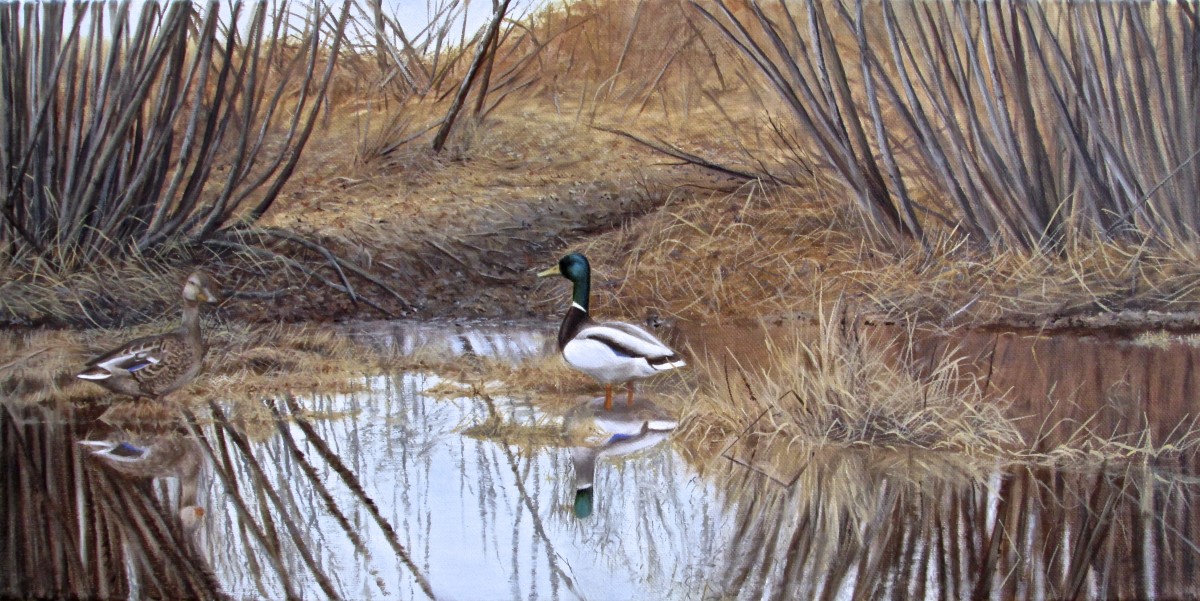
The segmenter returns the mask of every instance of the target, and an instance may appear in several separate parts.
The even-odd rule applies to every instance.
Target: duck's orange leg
[[[627,391],[627,406],[632,406],[634,398],[634,386],[632,381],[626,383]]]
[[[605,402],[604,406],[605,410],[612,410],[613,406],[613,388],[611,384],[605,385]]]

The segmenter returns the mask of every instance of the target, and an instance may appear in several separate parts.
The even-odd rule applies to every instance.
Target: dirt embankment
[[[244,298],[227,309],[237,317],[255,320],[329,320],[350,317],[385,317],[383,310],[402,317],[517,317],[543,315],[561,300],[559,287],[539,283],[534,273],[554,263],[568,246],[597,235],[625,227],[638,218],[697,191],[732,188],[739,183],[693,167],[674,164],[651,151],[607,133],[542,115],[536,124],[514,117],[500,118],[472,136],[470,147],[442,156],[416,154],[362,165],[336,160],[337,137],[326,138],[310,149],[308,173],[296,180],[286,200],[263,225],[309,236],[388,286],[395,294],[350,273],[347,277],[362,301],[328,287],[289,279],[300,274],[282,273],[265,281],[248,271],[231,270],[228,285]],[[289,243],[286,252],[306,254],[309,264],[321,264],[320,250]],[[323,272],[331,281],[341,281],[331,269]]]
[[[694,167],[682,166],[622,138],[543,113],[536,120],[520,115],[500,116],[458,138],[457,145],[436,156],[423,147],[367,163],[357,159],[355,127],[338,122],[313,137],[296,176],[256,230],[277,235],[256,235],[244,249],[209,247],[182,252],[162,265],[95,266],[95,273],[40,279],[23,276],[0,283],[0,322],[9,326],[130,326],[177,312],[177,281],[196,264],[214,273],[229,295],[218,311],[223,317],[256,322],[332,321],[351,318],[518,317],[554,314],[564,295],[562,282],[538,281],[534,272],[555,262],[569,245],[628,226],[642,216],[694,194],[730,188],[739,184]],[[341,261],[340,270],[332,267],[331,256]],[[348,283],[354,294],[338,289]]]

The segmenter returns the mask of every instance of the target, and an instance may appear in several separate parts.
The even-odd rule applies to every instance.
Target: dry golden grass
[[[531,451],[548,446],[562,446],[565,440],[560,424],[549,420],[534,425],[520,424],[496,414],[492,414],[484,421],[465,427],[460,430],[463,435],[478,439],[496,441]]]
[[[888,356],[890,341],[872,339],[870,333],[860,332],[838,307],[831,313],[822,312],[819,338],[781,343],[769,342],[770,358],[762,365],[740,365],[734,360],[705,364],[704,384],[686,399],[682,430],[686,437],[706,441],[750,439],[804,450],[829,446],[841,447],[910,448],[961,453],[968,456],[998,457],[1023,447],[1020,434],[1005,415],[1002,404],[984,397],[980,387],[962,379],[957,361],[947,361],[933,368],[928,376],[920,377]]]
[[[816,313],[816,291],[845,296],[874,320],[920,321],[943,326],[1011,325],[1021,327],[1200,327],[1200,269],[1195,248],[1183,242],[1157,248],[1077,239],[1064,254],[978,251],[949,236],[938,240],[928,251],[915,247],[882,250],[863,241],[862,226],[853,208],[821,195],[821,184],[812,187],[822,200],[810,200],[805,192],[791,188],[748,186],[735,193],[684,197],[626,227],[574,246],[593,259],[595,304],[607,311],[641,318],[653,314],[709,323],[745,317]]]
[[[531,453],[542,447],[549,446],[561,446],[566,444],[566,435],[560,423],[548,416],[543,416],[531,423],[525,422],[519,423],[512,419],[506,419],[498,410],[495,402],[489,394],[476,390],[476,396],[488,405],[489,415],[484,421],[460,428],[463,434],[474,438],[499,441],[505,444],[514,445]]]
[[[355,344],[343,336],[318,327],[280,325],[269,327],[206,324],[208,351],[205,371],[188,385],[165,398],[166,409],[203,406],[211,400],[230,404],[251,415],[261,408],[261,400],[301,392],[346,392],[361,389],[364,374],[380,369],[371,350]],[[122,330],[50,331],[0,335],[0,389],[7,398],[27,403],[115,403],[110,420],[157,421],[163,411],[155,403],[135,402],[73,377],[85,362],[103,348],[135,337],[169,330],[175,324],[159,322]]]
[[[1070,469],[1086,469],[1101,465],[1113,467],[1137,467],[1154,466],[1158,469],[1170,470],[1169,466],[1182,458],[1195,457],[1200,448],[1200,416],[1187,416],[1179,423],[1151,424],[1143,412],[1127,416],[1119,429],[1100,416],[1108,412],[1100,411],[1085,420],[1064,420],[1055,423],[1047,417],[1036,424],[1038,431],[1028,438],[1030,443],[1017,453],[1015,459],[1025,464]],[[1103,401],[1107,408],[1122,408],[1139,405],[1124,387],[1114,387],[1105,394]],[[1045,411],[1046,416],[1055,415],[1068,401],[1058,400]],[[1155,432],[1164,432],[1160,439]]]
[[[119,323],[133,323],[146,321],[167,312],[178,311],[180,290],[191,266],[172,266],[140,257],[119,265],[97,265],[65,274],[57,274],[40,264],[26,265],[0,264],[0,323],[12,323],[24,325],[67,323],[94,327]]]
[[[99,395],[99,389],[93,385],[87,385],[73,376],[90,356],[81,345],[79,336],[73,333],[58,331],[45,331],[19,335],[10,333],[0,336],[0,391],[7,399],[24,399],[30,402],[43,402],[49,399],[61,399],[65,401],[89,400]]]
[[[1184,314],[1200,309],[1200,267],[1197,267],[1195,249],[1180,243],[1158,248],[1092,241],[1076,241],[1063,256],[1040,253],[1000,252],[983,254],[951,243],[936,248],[929,256],[914,252],[846,273],[855,288],[862,290],[879,312],[892,316],[902,315],[948,325],[993,323],[1021,326],[1110,326],[1143,327],[1195,321]]]
[[[620,231],[607,234],[579,246],[592,260],[594,302],[629,315],[643,316],[649,311],[691,320],[716,321],[726,318],[767,315],[804,310],[796,300],[812,298],[830,264],[831,250],[839,243],[852,243],[849,237],[836,229],[847,217],[828,202],[808,202],[793,194],[752,184],[734,194],[713,194],[672,204]]]
[[[305,325],[278,325],[267,327],[233,324],[213,332],[209,337],[209,375],[204,381],[206,388],[196,391],[201,397],[256,402],[264,398],[309,391],[334,392],[348,392],[358,390],[363,386],[362,376],[379,371],[377,360],[371,350],[328,328]]]
[[[408,354],[386,358],[383,362],[388,369],[422,371],[436,374],[444,379],[422,392],[426,395],[445,398],[452,397],[502,395],[515,398],[531,399],[544,408],[569,406],[582,394],[593,394],[602,389],[594,380],[569,366],[557,354],[535,357],[519,361],[498,357],[458,356],[435,346],[422,346]]]

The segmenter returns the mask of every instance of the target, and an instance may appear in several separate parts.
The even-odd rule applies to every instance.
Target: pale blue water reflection
[[[981,466],[951,454],[868,448],[757,447],[751,455],[775,462],[775,477],[721,457],[695,464],[671,431],[676,419],[652,395],[598,414],[597,399],[583,398],[559,415],[540,410],[536,399],[468,395],[445,399],[425,392],[443,380],[425,372],[366,376],[360,393],[265,399],[260,406],[216,404],[156,431],[120,429],[95,418],[102,408],[0,403],[0,598],[467,599],[745,599],[856,598],[927,599],[1196,598],[1200,591],[1191,573],[1200,562],[1200,489],[1194,457],[1064,470],[1014,465]],[[448,323],[363,329],[356,334],[398,350],[441,344],[445,353],[529,357],[545,352],[550,329]],[[508,426],[541,433],[543,442],[514,444],[473,436],[467,429],[497,418]],[[125,459],[142,457],[142,468],[121,470],[107,454],[122,440],[136,448],[117,451]],[[590,513],[578,504],[590,456],[594,462]]]
[[[567,447],[526,448],[462,436],[461,429],[487,419],[490,410],[476,398],[432,399],[421,393],[440,380],[432,374],[371,377],[368,392],[298,400],[314,414],[349,414],[345,419],[312,420],[311,428],[353,475],[364,496],[372,500],[437,598],[464,599],[594,598],[637,599],[686,596],[687,585],[707,571],[719,537],[712,534],[722,515],[718,491],[698,478],[667,443],[609,462],[602,458],[595,467],[595,512],[583,522],[574,515],[575,473]],[[322,456],[299,426],[288,425],[288,434],[325,484],[362,542],[356,546],[303,475],[285,437],[278,434],[254,446],[254,455],[266,472],[265,486],[277,490],[286,499],[274,518],[302,523],[315,563],[330,576],[333,588],[345,598],[383,597],[420,598],[425,596],[414,572],[397,559],[388,535],[372,517],[365,502]],[[268,574],[258,579],[246,558],[264,551],[248,543],[233,521],[217,517],[235,515],[236,507],[217,487],[212,490],[212,519],[206,552],[233,597],[285,595],[283,582]],[[296,593],[318,595],[322,588],[285,539],[280,541]],[[554,420],[530,406],[506,404],[498,398],[500,412],[529,425]],[[252,498],[265,484],[239,473],[239,489]]]

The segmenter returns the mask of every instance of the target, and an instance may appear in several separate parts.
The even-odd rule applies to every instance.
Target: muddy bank
[[[730,184],[693,169],[662,170],[661,180],[639,188],[612,182],[579,182],[531,190],[509,190],[503,202],[465,197],[437,204],[406,203],[358,214],[350,224],[324,214],[346,214],[335,205],[280,217],[279,224],[245,236],[245,249],[213,244],[162,258],[163,264],[109,268],[62,276],[16,274],[0,283],[0,327],[126,327],[160,318],[176,318],[178,283],[194,265],[200,265],[219,279],[227,297],[214,312],[221,318],[257,323],[343,321],[349,319],[417,318],[506,318],[537,317],[555,313],[563,294],[558,282],[539,281],[534,273],[552,263],[573,243],[623,227],[670,202],[670,191],[684,187],[718,187]],[[286,258],[287,264],[274,264],[270,255]],[[334,221],[315,223],[314,214]],[[329,259],[335,255],[340,263],[336,270]],[[362,203],[346,197],[341,203]]]
[[[609,182],[586,182],[542,190],[535,196],[512,198],[503,203],[474,203],[467,199],[444,206],[377,218],[371,231],[356,237],[356,232],[326,234],[323,228],[313,228],[316,239],[338,254],[370,267],[372,274],[395,291],[395,296],[361,279],[352,282],[361,301],[327,287],[294,285],[283,278],[233,277],[230,285],[243,300],[228,305],[231,316],[252,321],[326,321],[350,318],[516,318],[541,316],[558,304],[547,304],[549,287],[535,277],[535,272],[555,262],[570,244],[623,227],[670,201],[659,189],[622,188]],[[676,187],[720,184],[698,172],[690,170],[670,175]],[[289,244],[287,251],[317,265],[323,258],[313,249]]]

